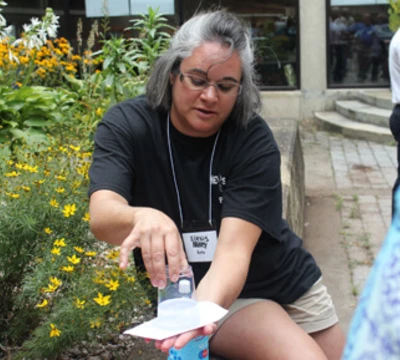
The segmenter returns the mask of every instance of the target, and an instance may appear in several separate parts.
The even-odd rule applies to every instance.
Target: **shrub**
[[[139,285],[138,276],[132,268],[122,272],[118,267],[118,250],[96,241],[91,234],[88,227],[87,198],[88,169],[91,155],[70,144],[64,144],[57,147],[40,149],[34,153],[23,146],[10,157],[1,159],[2,177],[0,197],[0,215],[2,222],[0,233],[0,287],[2,291],[2,301],[0,307],[0,343],[12,346],[22,346],[16,357],[41,358],[52,357],[77,341],[92,339],[97,333],[118,332],[127,327],[131,318],[150,306],[146,291]],[[3,157],[7,155],[7,151],[3,151]]]

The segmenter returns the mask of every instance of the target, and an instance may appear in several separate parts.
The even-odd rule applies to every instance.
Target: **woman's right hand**
[[[149,275],[150,281],[154,287],[164,288],[166,284],[166,265],[165,260],[167,257],[170,278],[174,282],[178,280],[180,268],[184,268],[188,265],[180,234],[174,222],[164,213],[155,209],[142,207],[138,207],[134,209],[133,229],[123,241],[120,248],[120,268],[125,269],[128,264],[128,258],[133,249],[140,248],[145,267]]]

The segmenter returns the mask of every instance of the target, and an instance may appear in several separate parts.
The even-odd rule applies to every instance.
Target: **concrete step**
[[[382,89],[378,90],[374,89],[375,90],[360,90],[357,96],[360,101],[379,108],[391,110],[393,109],[393,105],[391,100],[392,96],[390,89]]]
[[[325,130],[338,132],[346,136],[357,139],[372,141],[384,144],[388,144],[394,142],[393,137],[389,128],[375,125],[358,122],[347,118],[336,112],[317,112],[314,114],[317,122],[318,126]]]
[[[370,105],[357,100],[339,100],[335,102],[336,111],[345,117],[352,120],[358,121],[364,123],[371,124],[379,126],[389,128],[389,118],[391,114],[391,110],[379,108],[375,106]]]

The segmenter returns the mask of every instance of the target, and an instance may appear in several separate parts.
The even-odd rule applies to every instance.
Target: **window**
[[[298,10],[298,0],[271,0],[267,2],[263,0],[249,0],[245,1],[235,0],[206,1],[178,0],[177,7],[186,20],[198,10],[214,8],[219,6],[235,13],[245,21],[251,28],[253,40],[256,46],[256,67],[258,79],[261,89],[269,89],[273,88],[286,89],[294,89],[299,88]]]
[[[328,81],[329,87],[389,87],[388,56],[389,44],[393,34],[388,25],[388,6],[386,1],[378,0],[330,0],[328,19]]]

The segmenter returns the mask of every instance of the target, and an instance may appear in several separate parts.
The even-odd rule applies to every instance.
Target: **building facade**
[[[265,105],[263,113],[267,116],[279,117],[310,118],[314,111],[329,109],[335,99],[365,88],[390,88],[387,64],[388,45],[393,34],[388,25],[388,0],[246,0],[176,0],[110,0],[105,2],[110,16],[111,28],[114,33],[122,33],[129,24],[129,19],[144,11],[149,3],[154,8],[160,6],[161,12],[165,13],[171,25],[177,26],[201,10],[222,7],[234,12],[249,24],[256,47],[257,74]],[[23,23],[29,22],[31,17],[42,15],[46,7],[52,7],[60,18],[60,35],[68,38],[73,45],[76,37],[76,25],[79,18],[84,20],[84,37],[88,32],[92,22],[100,17],[104,8],[104,2],[100,0],[8,0],[8,6],[2,10],[9,24],[15,25],[16,32],[21,31]]]

